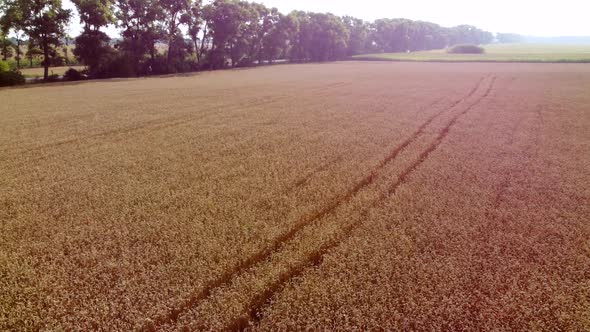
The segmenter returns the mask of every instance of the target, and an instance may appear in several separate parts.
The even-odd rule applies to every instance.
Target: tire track
[[[340,154],[316,168],[297,180],[292,184],[287,187],[282,194],[288,194],[296,190],[301,187],[305,186],[313,177],[322,172],[326,170],[331,166],[339,162],[344,158],[344,154]]]
[[[268,306],[273,298],[283,289],[289,281],[302,275],[311,268],[317,267],[322,263],[324,258],[331,250],[336,248],[344,241],[351,236],[353,231],[358,228],[373,209],[379,206],[396,193],[399,188],[408,181],[409,176],[415,171],[427,160],[432,153],[438,149],[458,120],[476,106],[489,96],[492,91],[496,78],[494,76],[484,94],[464,110],[451,119],[436,138],[427,149],[423,151],[415,161],[399,175],[396,181],[367,208],[362,211],[357,220],[343,228],[341,233],[332,240],[327,242],[322,245],[305,259],[305,262],[293,268],[289,271],[281,275],[275,283],[267,287],[265,291],[254,298],[249,304],[248,317],[238,317],[223,330],[238,331],[242,331],[249,327],[258,323],[263,317],[264,308]]]
[[[296,181],[285,189],[284,194],[288,194],[299,188],[304,186],[308,184],[313,177],[329,168],[331,166],[339,162],[344,158],[344,154],[341,154],[311,171]],[[440,98],[426,106],[422,107],[421,111],[434,107],[438,106],[445,98]],[[451,105],[456,105],[456,101]]]
[[[188,300],[174,308],[168,313],[155,318],[147,325],[143,327],[143,331],[153,331],[164,325],[176,323],[181,314],[195,307],[200,302],[210,297],[214,290],[230,283],[235,276],[242,274],[256,265],[266,260],[281,248],[284,243],[291,240],[307,226],[333,212],[336,208],[352,199],[361,190],[374,182],[378,175],[378,172],[395,159],[410,145],[423,134],[427,126],[444,113],[450,111],[476,93],[486,78],[485,76],[478,81],[473,89],[465,96],[454,102],[448,107],[438,112],[428,119],[407,139],[395,148],[367,175],[346,192],[334,198],[324,207],[312,213],[305,215],[298,220],[289,231],[279,236],[267,247],[247,259],[240,262],[236,266],[208,284],[200,291],[192,295]],[[321,252],[329,250],[330,246],[326,248],[322,247]],[[293,274],[289,274],[285,280],[291,279]],[[267,296],[263,294],[262,298],[266,300]],[[345,233],[352,231],[345,228]],[[254,307],[260,301],[255,301]],[[270,296],[276,292],[272,291]],[[240,323],[235,326],[242,326]],[[313,257],[309,260],[314,261]]]

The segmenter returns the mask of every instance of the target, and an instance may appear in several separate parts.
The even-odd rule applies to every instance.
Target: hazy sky
[[[379,18],[406,18],[433,22],[445,26],[452,26],[462,24],[471,24],[492,32],[512,32],[526,35],[549,36],[590,36],[590,0],[488,0],[484,1],[474,0],[408,0],[404,1],[376,0],[258,0],[269,7],[277,7],[282,13],[287,13],[295,9],[300,10],[320,12],[331,12],[338,15],[349,15],[368,20],[373,20]],[[78,18],[74,18],[70,30],[71,35],[76,35],[79,30]],[[69,8],[74,8],[69,0],[64,0],[65,5]]]

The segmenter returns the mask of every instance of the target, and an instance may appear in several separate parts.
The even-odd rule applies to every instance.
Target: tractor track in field
[[[233,278],[244,273],[256,265],[266,260],[279,250],[287,242],[291,240],[307,226],[319,219],[332,213],[336,208],[349,201],[361,190],[374,182],[380,170],[393,161],[409,146],[424,134],[425,129],[436,119],[443,114],[450,111],[475,94],[481,87],[487,76],[483,76],[465,96],[455,101],[429,118],[408,138],[394,149],[375,167],[363,178],[347,191],[331,200],[327,205],[314,212],[304,215],[293,225],[291,229],[274,239],[270,245],[247,259],[242,261],[222,275],[211,282],[201,290],[195,293],[182,303],[176,306],[167,313],[158,316],[151,320],[149,326],[144,326],[142,330],[149,331],[157,330],[161,326],[176,323],[182,313],[187,312],[212,295],[213,291],[230,283]],[[261,300],[256,300],[250,307],[254,308],[251,312],[258,312],[257,308],[276,293],[283,281],[276,287],[271,287],[272,291],[268,294],[260,295]],[[340,242],[334,244],[330,243],[321,247],[317,256],[321,257]],[[230,325],[230,329],[242,329],[243,318]],[[449,126],[453,125],[459,117],[471,109],[473,105],[465,111],[456,116]],[[297,270],[285,276],[286,282],[297,274]],[[354,228],[348,230],[344,228],[344,233],[350,233]],[[312,257],[308,260],[313,263],[316,259]],[[482,96],[475,104],[481,102]],[[448,134],[447,130],[441,140]],[[252,317],[245,319],[249,321]]]
[[[340,235],[322,245],[315,251],[306,258],[305,262],[293,268],[279,277],[275,283],[267,287],[265,291],[254,298],[248,306],[249,317],[240,317],[236,319],[223,330],[242,331],[249,327],[258,323],[263,317],[264,308],[268,306],[270,302],[287,284],[291,280],[302,275],[311,268],[319,266],[322,262],[325,255],[338,246],[352,235],[352,232],[360,226],[372,210],[384,202],[390,197],[396,194],[397,190],[408,181],[408,177],[421,165],[427,160],[432,153],[438,149],[458,120],[490,95],[494,86],[495,80],[493,76],[484,94],[461,112],[452,118],[446,126],[441,131],[434,141],[425,149],[413,163],[400,174],[395,182],[367,208],[363,210],[356,220],[343,228]]]
[[[343,160],[344,158],[344,154],[339,154],[339,155],[324,163],[317,167],[300,178],[286,188],[283,193],[288,194],[306,185],[318,174],[326,170],[331,166]],[[438,106],[445,98],[440,98],[421,108],[420,112],[421,111],[434,107]],[[458,102],[456,100],[450,107],[454,107]]]
[[[326,170],[331,166],[339,162],[343,159],[344,155],[341,154],[316,168],[305,175],[296,181],[285,190],[287,194],[307,184],[313,177],[322,172]]]

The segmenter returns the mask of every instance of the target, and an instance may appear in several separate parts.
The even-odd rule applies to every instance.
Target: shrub
[[[164,75],[169,74],[182,73],[192,71],[196,63],[189,60],[183,59],[179,59],[173,58],[169,63],[166,55],[159,55],[152,59],[147,59],[142,65],[141,71],[137,74],[146,76],[153,75]]]
[[[140,75],[162,75],[167,74],[171,72],[170,68],[168,66],[166,57],[162,55],[157,55],[153,60],[149,59],[143,63]]]
[[[57,67],[64,66],[66,65],[66,61],[65,57],[61,56],[51,57],[50,62],[52,67]]]
[[[25,78],[20,72],[16,71],[0,71],[0,87],[11,86],[23,84],[25,83]]]
[[[10,70],[10,66],[7,62],[3,61],[0,60],[0,72],[5,72]]]
[[[90,69],[90,76],[93,78],[104,78],[127,77],[133,77],[137,75],[133,65],[127,57],[123,54],[113,52],[104,57],[96,67]]]
[[[485,49],[479,46],[471,44],[462,44],[460,45],[456,45],[450,48],[449,48],[447,52],[453,54],[481,54],[485,53]]]
[[[44,82],[56,82],[60,81],[60,79],[59,75],[55,74],[52,74],[48,76],[47,79],[44,79]]]
[[[69,81],[77,81],[82,80],[85,78],[83,74],[77,70],[73,68],[69,68],[65,73],[64,76],[64,80]]]
[[[191,72],[196,71],[200,69],[200,64],[196,56],[188,56],[183,62],[185,65],[186,63],[186,68],[185,72]]]

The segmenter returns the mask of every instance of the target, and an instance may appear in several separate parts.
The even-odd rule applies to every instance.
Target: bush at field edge
[[[65,73],[63,77],[64,80],[67,81],[77,81],[82,80],[86,78],[81,72],[73,68],[69,68]]]
[[[0,73],[0,87],[12,86],[16,85],[25,84],[25,78],[20,72],[16,71],[3,71],[1,72]]]
[[[482,47],[476,45],[470,44],[459,44],[461,45],[457,45],[450,47],[447,51],[448,53],[453,54],[481,54],[485,53],[485,49]]]
[[[0,72],[6,72],[10,70],[10,66],[7,62],[0,60]]]

